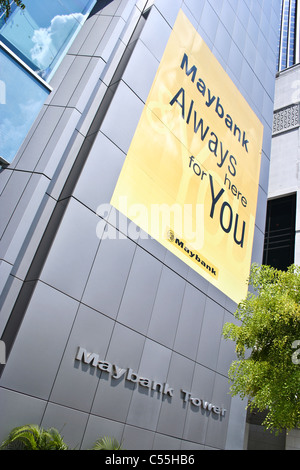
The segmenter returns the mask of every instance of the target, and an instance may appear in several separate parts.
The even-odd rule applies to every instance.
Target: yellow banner
[[[180,11],[158,69],[113,195],[111,204],[183,261],[236,302],[245,297],[251,259],[257,200],[263,132],[263,126],[246,101],[185,15]]]

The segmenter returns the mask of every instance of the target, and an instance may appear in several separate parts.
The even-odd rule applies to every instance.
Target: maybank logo
[[[168,230],[167,235],[168,240],[172,242],[175,240],[175,235],[173,231],[172,230]]]
[[[202,255],[188,246],[185,241],[177,237],[172,230],[167,230],[167,239],[184,254],[196,263],[203,269],[217,280],[218,275],[219,271],[213,264],[208,262]]]

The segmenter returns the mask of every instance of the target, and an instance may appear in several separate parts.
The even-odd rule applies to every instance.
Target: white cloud
[[[1,154],[6,160],[11,161],[14,157],[17,151],[27,134],[34,120],[37,116],[41,108],[44,99],[43,96],[34,98],[23,97],[24,102],[19,102],[19,106],[14,106],[13,111],[13,117],[9,117],[9,113],[0,117],[0,132]]]
[[[52,62],[56,56],[59,50],[70,37],[71,35],[82,21],[84,17],[80,12],[68,15],[58,15],[53,18],[48,28],[40,28],[34,31],[32,39],[34,45],[30,52],[31,54],[31,58],[40,69],[46,69]]]

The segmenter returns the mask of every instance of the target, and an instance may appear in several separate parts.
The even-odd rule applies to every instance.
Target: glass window
[[[279,54],[278,69],[282,70],[295,64],[295,42],[296,20],[297,4],[296,0],[281,0],[281,28],[280,35]]]
[[[281,270],[284,270],[294,262],[295,230],[296,204],[296,194],[268,200],[267,210],[265,236],[263,263],[274,267]]]
[[[14,57],[0,44],[0,140],[1,144],[0,151],[0,157],[9,164],[13,159],[39,112],[46,98],[50,91],[48,87],[42,83],[40,79],[36,77]]]
[[[50,87],[47,85],[74,38],[95,4],[97,0],[25,0],[26,10],[19,9],[15,3],[11,4],[11,14],[5,23],[3,14],[0,18],[0,163],[11,162],[31,127],[50,91]]]
[[[0,40],[2,41],[38,74],[45,80],[50,80],[60,61],[97,0],[27,0],[25,10],[15,7],[13,13],[7,22],[3,24],[0,30]]]

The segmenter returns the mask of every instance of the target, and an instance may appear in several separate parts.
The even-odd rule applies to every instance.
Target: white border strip
[[[46,88],[51,92],[53,91],[53,88],[45,81],[35,72],[23,61],[15,54],[1,41],[0,42],[0,48],[2,49],[9,55],[17,62],[30,74]]]

